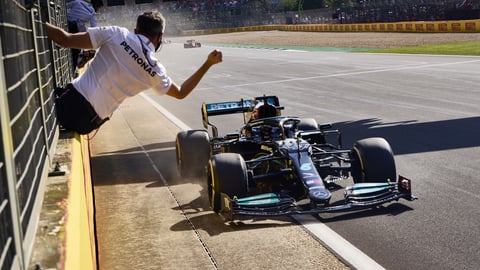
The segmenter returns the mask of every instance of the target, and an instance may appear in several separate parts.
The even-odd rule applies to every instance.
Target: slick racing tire
[[[396,166],[392,149],[388,142],[383,138],[376,137],[374,138],[369,138],[360,140],[355,143],[351,152],[352,158],[353,160],[351,164],[351,173],[354,183],[375,182],[397,182]]]
[[[316,120],[312,118],[302,118],[298,124],[297,125],[297,129],[303,131],[310,131],[319,130],[318,124]]]
[[[176,137],[176,151],[177,167],[179,172],[182,177],[200,177],[205,175],[207,163],[210,157],[210,145],[208,132],[204,130],[188,130],[179,132]]]
[[[221,193],[224,193],[231,198],[237,197],[239,198],[247,195],[248,178],[246,164],[243,158],[240,154],[232,153],[222,153],[213,156],[209,162],[208,169],[208,193],[210,205],[212,209],[215,213],[219,213],[222,207],[221,200]]]
[[[304,132],[311,131],[317,131],[319,130],[319,126],[316,120],[312,118],[302,118],[298,124],[297,125],[297,130],[300,131],[306,131]],[[325,136],[322,134],[314,134],[316,135],[308,136],[301,136],[310,143],[313,144],[313,143],[318,144],[323,144],[327,141],[326,140]]]

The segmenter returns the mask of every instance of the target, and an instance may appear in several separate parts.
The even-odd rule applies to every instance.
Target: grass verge
[[[416,54],[425,54],[448,55],[469,55],[480,56],[480,41],[463,41],[461,42],[453,42],[441,44],[430,45],[426,45],[403,47],[396,48],[378,49],[370,49],[362,50],[362,52],[385,53],[393,53]]]

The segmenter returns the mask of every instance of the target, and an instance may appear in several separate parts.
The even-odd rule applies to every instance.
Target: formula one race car
[[[184,44],[184,48],[197,48],[201,47],[201,43],[196,41],[192,39],[191,40],[187,40]]]
[[[214,103],[203,103],[201,109],[205,130],[189,130],[178,132],[176,139],[177,166],[182,177],[206,177],[208,185],[208,196],[212,210],[221,215],[227,220],[233,220],[236,215],[259,216],[276,216],[294,214],[312,214],[355,210],[370,208],[403,198],[409,200],[415,199],[411,192],[411,180],[397,175],[395,162],[391,147],[385,139],[378,137],[359,140],[348,150],[341,149],[341,134],[329,124],[317,124],[316,119],[281,116],[282,109],[276,96],[263,96],[252,99]],[[244,122],[240,130],[219,137],[217,127],[211,123],[209,117],[234,113],[243,113]],[[338,180],[347,180],[350,176],[353,180],[353,185],[344,188],[344,196],[339,201],[331,202],[333,188]],[[211,135],[207,131],[211,126]]]

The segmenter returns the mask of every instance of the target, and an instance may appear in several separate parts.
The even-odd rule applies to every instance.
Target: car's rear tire
[[[351,173],[354,183],[375,182],[396,182],[397,180],[396,167],[393,152],[389,143],[383,138],[376,137],[374,138],[369,138],[360,140],[355,143],[351,152],[351,155],[353,160],[351,164]]]
[[[206,166],[210,157],[210,145],[208,132],[204,130],[186,130],[178,133],[176,137],[176,151],[177,167],[179,172],[182,177],[197,177],[204,176],[206,171]]]
[[[312,118],[302,118],[298,124],[297,125],[297,129],[303,131],[310,131],[319,130],[318,124],[316,120]]]
[[[212,209],[215,213],[219,213],[221,210],[221,193],[225,193],[230,197],[243,197],[247,195],[248,178],[246,164],[244,160],[240,154],[232,153],[222,153],[213,156],[209,161],[208,170],[208,193],[210,205]]]
[[[318,124],[316,120],[312,118],[302,118],[298,124],[297,125],[297,130],[306,132],[311,131],[316,131],[320,130]],[[327,141],[326,140],[325,136],[322,134],[313,134],[309,136],[301,136],[311,144],[323,144]]]

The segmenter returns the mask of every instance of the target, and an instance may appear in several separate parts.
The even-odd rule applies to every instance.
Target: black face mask
[[[160,35],[160,40],[158,44],[157,44],[155,48],[155,52],[159,52],[157,51],[161,48],[163,36],[162,34],[158,34]]]
[[[158,51],[160,48],[162,44],[162,42],[160,41],[155,48],[155,52],[159,52]]]

